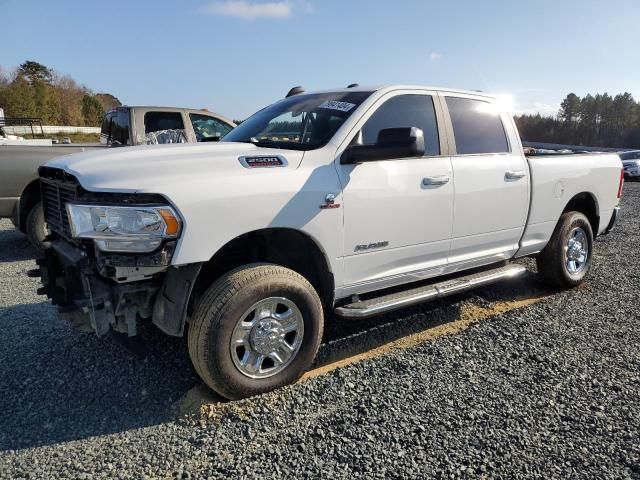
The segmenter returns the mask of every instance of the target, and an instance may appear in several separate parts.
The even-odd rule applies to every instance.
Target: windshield
[[[325,93],[296,95],[277,102],[256,113],[225,136],[221,141],[253,143],[260,146],[304,150],[316,149],[326,144],[345,121],[372,92],[331,92]]]
[[[619,157],[623,160],[631,160],[640,159],[640,151],[631,151],[633,152],[628,152],[619,154]]]

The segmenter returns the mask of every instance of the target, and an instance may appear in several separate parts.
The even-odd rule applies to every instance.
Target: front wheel
[[[537,265],[538,271],[547,282],[554,286],[562,288],[572,288],[583,282],[591,266],[593,246],[593,233],[590,223],[584,214],[577,212],[566,212],[561,216],[549,242],[537,258]]]
[[[47,245],[45,239],[49,232],[45,221],[42,201],[34,205],[27,215],[25,229],[27,236],[33,246],[40,251],[44,250]]]
[[[230,399],[238,399],[266,392],[294,382],[311,366],[320,344],[323,330],[323,308],[317,293],[307,280],[292,270],[277,265],[265,264],[253,264],[239,268],[224,275],[212,284],[197,304],[188,332],[188,346],[191,359],[196,371],[206,384],[220,395]]]

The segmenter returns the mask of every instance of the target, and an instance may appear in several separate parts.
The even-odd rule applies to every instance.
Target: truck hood
[[[261,148],[247,143],[221,142],[210,144],[182,144],[127,147],[114,147],[95,150],[60,157],[47,162],[47,166],[59,168],[75,176],[83,187],[90,191],[114,191],[126,193],[144,192],[149,193],[159,193],[166,190],[167,183],[193,182],[197,178],[212,178],[211,176],[229,175],[233,176],[250,174],[253,169],[243,167],[239,160],[239,156],[268,156],[279,155],[285,157],[287,165],[282,168],[298,168],[304,152],[295,150]]]

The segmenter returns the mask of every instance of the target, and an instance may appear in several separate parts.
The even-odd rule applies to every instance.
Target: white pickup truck
[[[540,275],[557,287],[572,287],[582,282],[590,267],[595,235],[607,233],[615,223],[623,180],[621,160],[614,153],[525,157],[512,116],[493,97],[474,92],[407,86],[355,88],[291,95],[256,113],[216,144],[126,148],[81,153],[55,160],[40,169],[45,216],[52,233],[45,257],[39,260],[43,294],[49,295],[64,316],[87,321],[100,336],[112,331],[136,335],[139,321],[149,320],[169,335],[188,335],[188,348],[195,369],[208,386],[227,398],[239,398],[264,392],[295,381],[312,363],[322,338],[324,313],[330,310],[347,320],[366,317],[519,275],[525,268],[509,261],[523,256],[536,256]]]

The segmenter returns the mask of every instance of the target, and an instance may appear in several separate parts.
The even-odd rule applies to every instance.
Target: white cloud
[[[310,3],[306,0],[295,0],[295,9],[303,12],[308,14],[315,13],[315,9],[311,3]]]
[[[441,54],[437,52],[431,52],[429,56],[430,61],[432,61],[432,62],[440,60],[442,58],[442,54]]]
[[[291,17],[293,13],[292,5],[289,1],[260,2],[240,0],[228,0],[226,1],[214,2],[203,7],[203,12],[213,15],[233,17],[250,21],[258,19],[283,19]]]

